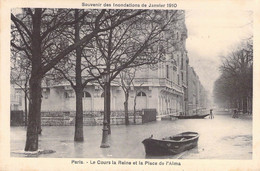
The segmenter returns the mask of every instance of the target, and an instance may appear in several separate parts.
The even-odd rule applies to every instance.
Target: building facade
[[[188,67],[188,107],[187,114],[189,115],[198,114],[203,110],[205,110],[208,106],[208,97],[207,92],[201,83],[199,79],[199,77],[196,73],[193,67],[189,66]]]
[[[129,99],[128,104],[129,110],[156,109],[157,111],[157,116],[160,117],[167,115],[193,114],[193,111],[200,107],[204,104],[204,96],[200,94],[205,93],[203,86],[199,83],[199,78],[196,74],[193,68],[189,66],[189,61],[186,48],[187,31],[185,23],[185,15],[184,11],[179,11],[181,19],[171,25],[171,29],[163,32],[163,36],[167,39],[167,45],[164,62],[160,62],[153,67],[149,66],[143,66],[137,69],[133,83],[129,93]],[[75,111],[76,107],[76,103],[75,92],[68,82],[62,82],[64,83],[43,85],[42,96],[42,102],[41,111]],[[83,111],[103,111],[104,103],[103,89],[98,84],[90,83],[85,88],[83,94]],[[125,97],[122,88],[113,82],[111,84],[111,110],[114,111],[124,110],[124,105]],[[24,110],[24,101],[22,101],[16,109]],[[15,97],[20,94],[22,96],[21,90],[17,89],[13,92]]]

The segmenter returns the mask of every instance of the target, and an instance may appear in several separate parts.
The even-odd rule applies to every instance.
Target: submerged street
[[[44,150],[54,150],[56,153],[46,154],[42,154],[36,157],[47,158],[135,158],[139,159],[148,158],[153,158],[157,159],[161,158],[184,159],[252,159],[252,118],[248,117],[244,118],[232,118],[230,114],[223,114],[215,112],[215,118],[210,120],[207,116],[205,119],[165,120],[152,122],[141,125],[131,125],[127,126],[123,125],[112,125],[111,127],[112,135],[109,136],[109,140],[110,148],[100,148],[102,134],[102,126],[84,126],[84,137],[85,141],[81,143],[74,142],[74,126],[56,126],[42,127],[43,131],[39,138],[39,149]],[[199,133],[200,137],[198,143],[198,147],[195,148],[177,155],[167,156],[146,156],[142,140],[153,135],[154,138],[161,138],[174,135],[186,131],[194,131]],[[26,137],[26,127],[11,127],[11,157],[25,157],[25,155],[20,153],[24,149]],[[29,156],[33,158],[37,156]]]

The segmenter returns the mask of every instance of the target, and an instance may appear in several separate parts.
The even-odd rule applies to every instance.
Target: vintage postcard
[[[173,170],[260,170],[259,121],[259,59],[259,27],[259,1],[147,1],[51,1],[47,0],[35,1],[12,1],[1,1],[1,49],[0,62],[1,66],[0,143],[0,170],[154,170],[162,169]]]

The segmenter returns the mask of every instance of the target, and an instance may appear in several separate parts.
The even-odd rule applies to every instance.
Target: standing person
[[[232,118],[238,118],[237,113],[237,109],[234,109],[234,112]]]
[[[214,118],[213,113],[213,109],[210,109],[210,118],[213,119]]]

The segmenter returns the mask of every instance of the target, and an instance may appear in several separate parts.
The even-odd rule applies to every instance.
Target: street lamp
[[[108,94],[110,90],[108,90],[109,78],[109,73],[106,72],[106,70],[104,70],[104,76],[103,74],[102,79],[104,83],[104,117],[103,122],[102,137],[102,141],[100,147],[101,148],[108,148],[110,147],[108,143],[108,123],[107,118],[108,114],[108,110],[107,106],[109,105],[107,100]]]

